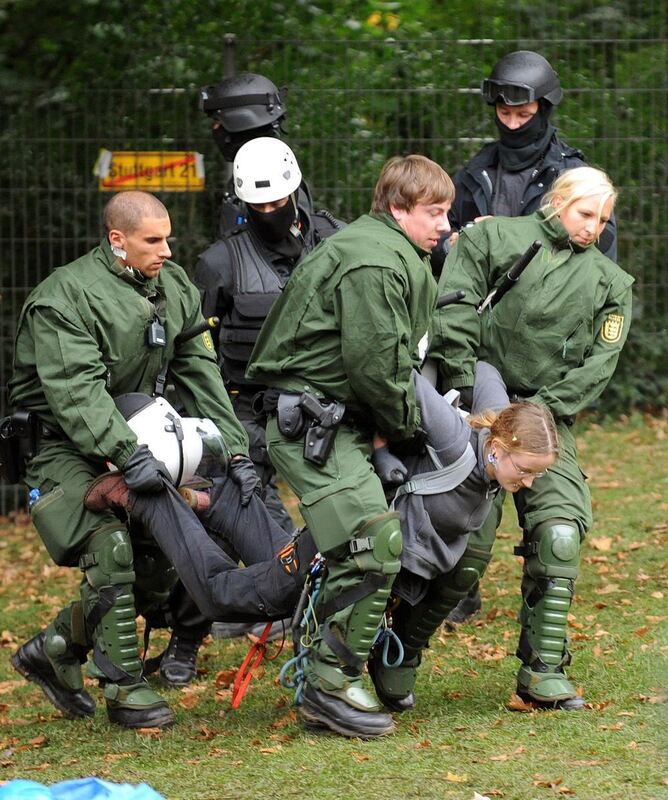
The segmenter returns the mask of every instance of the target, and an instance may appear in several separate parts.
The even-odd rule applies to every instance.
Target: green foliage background
[[[636,276],[636,317],[631,341],[601,407],[614,413],[633,405],[663,408],[668,398],[666,359],[668,280],[665,273],[668,93],[666,71],[668,9],[659,0],[566,0],[560,3],[524,0],[416,0],[412,2],[365,2],[310,0],[241,2],[152,0],[138,4],[120,0],[4,0],[0,5],[0,141],[7,156],[0,166],[0,259],[4,304],[3,363],[9,364],[13,323],[27,290],[52,269],[78,255],[97,241],[99,212],[107,196],[98,194],[91,170],[99,149],[195,149],[205,154],[208,190],[200,195],[166,195],[174,223],[176,259],[190,269],[198,252],[215,236],[216,211],[225,181],[224,165],[209,136],[207,122],[197,108],[197,87],[219,80],[224,71],[226,35],[236,33],[235,68],[267,73],[277,84],[289,86],[287,134],[318,201],[346,220],[365,211],[381,164],[393,153],[416,151],[432,157],[453,173],[495,132],[489,111],[474,89],[501,54],[517,48],[539,49],[557,66],[567,94],[555,120],[566,141],[583,149],[589,162],[608,170],[619,187],[620,264]],[[0,384],[7,382],[0,364]]]

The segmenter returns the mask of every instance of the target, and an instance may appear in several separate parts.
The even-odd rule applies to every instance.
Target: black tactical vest
[[[272,305],[280,295],[289,277],[288,270],[283,278],[275,272],[265,251],[247,228],[223,240],[229,250],[233,276],[232,305],[222,316],[219,337],[219,350],[222,374],[226,382],[243,385],[250,385],[244,375],[254,345],[262,325]]]

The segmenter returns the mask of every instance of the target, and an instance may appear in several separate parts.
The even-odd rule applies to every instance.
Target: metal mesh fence
[[[478,83],[500,56],[514,49],[539,49],[559,71],[566,97],[553,118],[563,139],[582,150],[588,162],[607,170],[621,191],[618,206],[619,262],[636,277],[636,307],[639,317],[653,318],[668,311],[668,274],[663,266],[667,250],[667,163],[668,80],[666,76],[666,9],[649,3],[659,25],[624,38],[606,37],[552,38],[549,24],[540,43],[526,37],[519,18],[515,38],[405,41],[388,38],[312,41],[236,42],[236,68],[268,74],[278,85],[289,84],[287,136],[311,185],[316,202],[347,221],[367,210],[379,168],[394,153],[422,152],[444,165],[452,174],[495,134],[491,111],[480,98]],[[172,215],[174,260],[191,270],[197,255],[216,235],[217,208],[226,183],[226,168],[210,137],[208,123],[197,107],[197,87],[148,86],[41,99],[27,96],[0,129],[7,159],[0,169],[0,231],[2,320],[0,330],[0,413],[5,413],[15,323],[28,291],[54,268],[83,254],[99,241],[101,209],[110,195],[99,192],[93,168],[100,150],[193,150],[204,154],[206,189],[199,193],[159,193]],[[17,494],[13,489],[0,498],[4,506]],[[212,81],[211,74],[202,76],[202,84]]]

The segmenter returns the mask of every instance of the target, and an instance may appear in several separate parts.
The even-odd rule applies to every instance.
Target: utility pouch
[[[276,409],[278,430],[286,438],[290,440],[298,439],[304,432],[308,421],[304,413],[300,404],[301,396],[294,394],[284,394],[278,395]]]
[[[19,409],[10,416],[4,418],[0,423],[0,472],[4,480],[10,484],[20,483],[25,474],[27,462],[31,460],[38,452],[40,433],[40,425],[38,417],[32,412],[23,409]]]

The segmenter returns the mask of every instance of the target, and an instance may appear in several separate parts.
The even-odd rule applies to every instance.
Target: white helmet
[[[181,417],[175,409],[162,397],[152,397],[139,393],[129,393],[115,398],[115,404],[137,437],[138,444],[146,444],[154,457],[166,465],[175,486],[181,486],[195,475],[203,459],[213,455],[218,463],[224,460],[226,451],[222,437],[218,429],[210,419]]]
[[[302,176],[298,163],[290,147],[278,138],[260,137],[246,142],[237,152],[233,166],[234,185],[236,196],[244,202],[258,204],[275,202],[292,194],[300,185]]]

